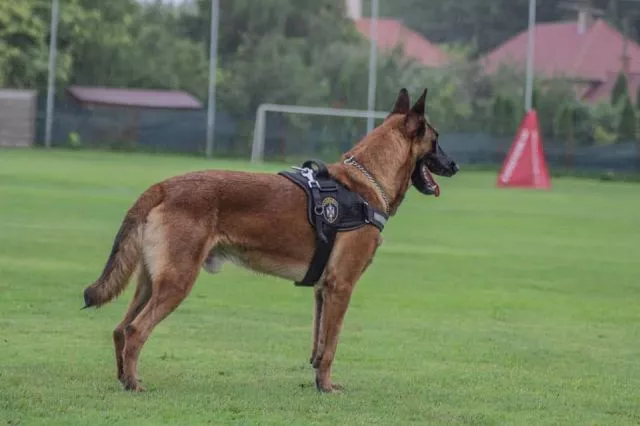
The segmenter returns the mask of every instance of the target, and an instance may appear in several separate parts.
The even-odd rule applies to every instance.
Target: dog
[[[318,234],[306,216],[309,197],[297,184],[281,174],[222,170],[209,170],[186,173],[155,183],[142,193],[129,209],[114,240],[110,255],[99,278],[84,290],[85,307],[99,307],[116,298],[126,287],[130,277],[137,271],[137,286],[125,316],[113,331],[117,376],[125,390],[144,391],[136,375],[139,353],[156,325],[172,313],[190,293],[201,267],[210,273],[217,273],[224,262],[229,261],[254,271],[300,282],[308,272],[319,240]],[[407,90],[402,88],[388,117],[335,162],[326,166],[327,175],[339,186],[376,212],[381,223],[395,215],[411,185],[426,195],[439,195],[439,187],[431,173],[449,177],[459,172],[457,164],[445,154],[438,142],[438,132],[425,116],[426,89],[412,107]],[[344,318],[355,284],[370,265],[381,242],[381,226],[372,226],[365,217],[363,225],[337,234],[325,266],[312,284],[315,298],[310,362],[314,368],[316,389],[323,392],[331,392],[342,388],[332,382],[331,370]],[[335,219],[340,204],[333,203],[325,210],[324,202],[320,211],[328,221]],[[314,179],[307,167],[305,176]]]

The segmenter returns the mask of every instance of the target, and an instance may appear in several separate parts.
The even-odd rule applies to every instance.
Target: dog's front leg
[[[310,363],[313,364],[315,360],[316,356],[318,352],[318,341],[320,332],[320,328],[322,319],[323,299],[323,286],[316,286],[314,289],[314,297],[315,301],[314,306],[313,329],[313,338],[312,351],[310,359]]]
[[[331,374],[331,368],[335,355],[339,336],[354,287],[366,268],[379,244],[377,236],[377,230],[371,227],[345,234],[338,239],[328,266],[325,270],[324,282],[321,288],[321,293],[316,295],[316,303],[321,302],[321,309],[316,308],[316,312],[319,313],[315,356],[312,364],[316,371],[316,376],[315,380],[318,390],[325,392],[332,392],[340,387],[332,383]]]
[[[315,380],[317,389],[323,392],[331,392],[340,388],[340,386],[333,384],[331,378],[331,368],[335,355],[337,347],[339,334],[341,330],[352,292],[355,283],[342,280],[334,276],[330,276],[325,280],[324,291],[322,295],[322,306],[315,355],[313,362],[313,366],[316,370],[316,376]]]

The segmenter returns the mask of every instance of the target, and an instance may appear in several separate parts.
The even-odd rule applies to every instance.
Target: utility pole
[[[614,22],[618,25],[620,21],[619,8],[619,0],[612,0],[610,3],[610,8]]]
[[[219,4],[219,0],[211,0],[211,13],[210,36],[209,80],[208,93],[207,125],[206,136],[206,157],[211,157],[213,153],[215,130],[215,114],[216,104],[215,100],[216,94],[217,60],[217,51]]]
[[[629,19],[626,15],[623,19],[623,37],[622,60],[622,71],[626,78],[629,79],[629,62],[628,49],[629,27]]]
[[[377,73],[377,31],[378,9],[378,0],[372,0],[371,5],[370,34],[369,70],[368,95],[368,103],[367,132],[368,133],[373,129],[374,119],[373,113],[375,108],[375,97]]]
[[[529,0],[529,11],[528,34],[527,56],[526,65],[526,75],[525,98],[525,111],[530,111],[532,108],[533,76],[533,63],[534,59],[535,37],[534,31],[535,27],[536,0]]]
[[[57,43],[57,32],[59,16],[59,0],[52,0],[51,18],[50,41],[49,49],[48,68],[47,96],[46,101],[45,135],[45,147],[50,149],[52,134],[52,125],[54,106],[55,85],[56,67]]]

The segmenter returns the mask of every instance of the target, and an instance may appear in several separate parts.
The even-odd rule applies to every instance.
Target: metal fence
[[[61,102],[57,106],[52,132],[52,146],[77,149],[92,148],[132,151],[183,153],[204,156],[206,141],[206,111],[174,111],[116,108],[92,111]],[[332,160],[351,147],[366,134],[366,119],[348,120],[337,118],[310,119],[303,126],[292,126],[282,116],[267,120],[265,144],[265,161],[294,161],[305,158],[317,157]],[[567,141],[548,135],[542,140],[548,165],[553,169],[592,171],[640,172],[640,150],[637,141],[618,142],[608,145],[578,142],[574,148],[567,148]],[[489,132],[454,132],[442,132],[440,142],[459,163],[483,166],[498,166],[503,162],[514,137],[507,135],[496,135]],[[249,159],[253,134],[253,115],[239,119],[218,109],[216,117],[214,157],[232,157]],[[41,146],[44,139],[45,112],[41,105],[38,111],[36,126],[36,141]]]
[[[51,132],[52,147],[58,147],[175,152],[206,155],[210,52],[216,52],[216,106],[213,156],[250,158],[257,105],[268,103],[337,108],[389,110],[400,87],[408,87],[413,100],[424,87],[429,87],[428,114],[440,131],[442,144],[462,164],[496,166],[502,163],[524,113],[526,57],[531,0],[459,0],[454,8],[441,1],[287,0],[280,2],[244,2],[199,0],[157,1],[114,0],[110,3],[60,1],[57,81]],[[638,121],[640,117],[640,46],[635,29],[640,10],[609,10],[610,1],[538,0],[536,10],[532,105],[538,112],[545,155],[552,169],[640,172]],[[367,119],[314,117],[269,113],[266,118],[264,159],[283,161],[312,157],[332,160],[362,138],[367,131]],[[71,85],[122,88],[181,89],[195,95],[203,107],[187,110],[95,105],[89,105],[69,96],[65,89]],[[21,68],[0,67],[0,80],[4,85],[38,90],[35,143],[42,146],[46,134],[47,82],[52,80],[36,51],[42,44],[25,50]],[[45,39],[52,11],[34,0],[26,0],[35,18],[42,20]],[[212,5],[219,3],[219,19],[216,37],[211,37]],[[15,39],[0,31],[9,46]],[[105,37],[108,32],[122,37]],[[219,45],[211,50],[211,40]]]

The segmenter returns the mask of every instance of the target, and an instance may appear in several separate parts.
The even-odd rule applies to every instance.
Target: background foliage
[[[220,0],[218,107],[239,120],[244,139],[251,131],[256,108],[263,102],[357,108],[366,108],[369,44],[345,15],[344,0]],[[385,110],[391,106],[400,86],[408,87],[413,94],[429,87],[428,113],[439,128],[445,131],[466,132],[483,131],[506,137],[514,132],[522,115],[524,74],[506,68],[490,78],[481,74],[473,59],[526,28],[528,0],[460,0],[452,3],[434,0],[381,1],[381,16],[400,18],[408,26],[436,42],[456,59],[442,69],[430,69],[404,57],[400,49],[379,54],[376,109]],[[185,89],[205,101],[207,94],[210,5],[209,0],[187,0],[177,5],[160,1],[112,0],[64,0],[61,4],[56,82],[60,89],[72,84],[118,87]],[[535,101],[545,137],[570,137],[580,144],[607,144],[635,139],[637,107],[630,102],[622,79],[613,92],[611,105],[578,105],[569,82],[556,80],[536,80]],[[5,87],[34,88],[43,93],[46,85],[50,11],[50,0],[0,1],[0,84]],[[574,17],[575,12],[564,9],[554,0],[538,0],[537,18],[540,22]],[[632,14],[639,6],[611,0],[593,2],[607,12],[604,17],[617,26],[621,14]]]

